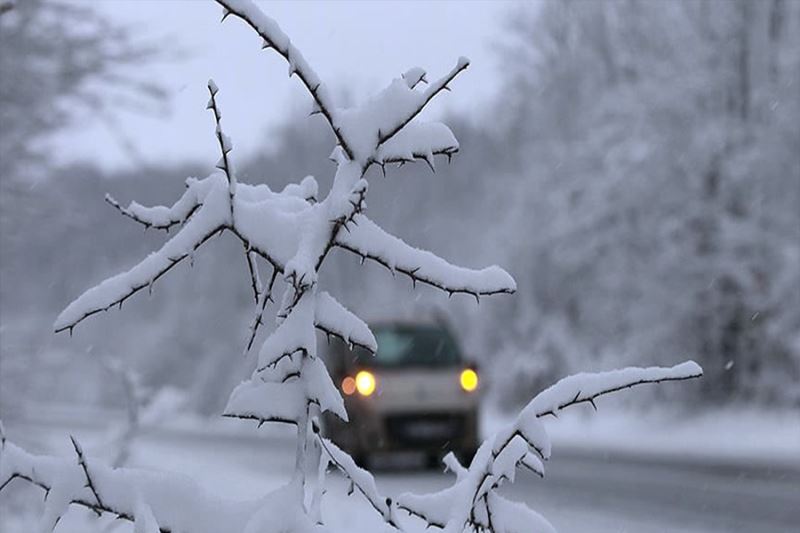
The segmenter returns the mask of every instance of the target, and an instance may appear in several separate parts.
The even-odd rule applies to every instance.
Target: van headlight
[[[477,389],[479,381],[478,375],[475,370],[467,368],[462,371],[460,375],[460,384],[462,389],[467,392],[471,392]]]
[[[355,393],[356,389],[356,382],[354,378],[350,376],[346,376],[343,380],[341,386],[342,390],[345,394],[345,395],[349,396]]]
[[[376,380],[374,375],[366,370],[362,370],[357,373],[355,380],[356,389],[361,395],[367,397],[373,394],[376,388]]]

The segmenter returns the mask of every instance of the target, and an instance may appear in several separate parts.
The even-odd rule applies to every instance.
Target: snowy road
[[[591,515],[604,519],[603,530],[640,532],[649,531],[790,532],[800,524],[800,474],[766,468],[749,468],[745,466],[711,466],[680,462],[645,462],[630,458],[589,456],[562,451],[556,450],[549,464],[548,477],[543,481],[526,479],[515,486],[513,492],[516,497],[538,505],[562,531],[587,531]],[[574,510],[585,517],[585,521],[572,521],[569,513]]]
[[[751,465],[700,464],[690,461],[668,461],[608,455],[589,456],[584,452],[562,448],[555,449],[544,481],[524,472],[506,492],[514,499],[525,501],[542,513],[563,533],[610,532],[652,533],[661,532],[789,532],[800,523],[800,471]],[[293,461],[293,445],[289,435],[272,435],[262,438],[224,434],[202,435],[183,432],[148,434],[139,442],[136,459],[139,464],[187,473],[209,488],[230,497],[249,498],[280,484],[290,473]],[[446,487],[450,479],[448,475],[417,470],[410,461],[383,461],[378,465],[376,476],[379,488],[386,495],[396,495],[405,491],[431,491]],[[342,530],[371,532],[380,530],[380,524],[357,496],[346,497],[344,480],[333,474],[330,480],[332,486],[326,504],[331,523]],[[8,428],[29,444],[66,448],[66,430],[29,426]],[[72,432],[87,440],[97,440],[97,432],[88,428],[82,431],[72,428]],[[341,500],[350,498],[356,504],[354,513],[341,514]]]

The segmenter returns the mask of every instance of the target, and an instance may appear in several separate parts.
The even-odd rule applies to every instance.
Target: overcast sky
[[[136,152],[149,163],[160,161],[171,163],[187,160],[216,161],[212,116],[204,109],[208,97],[205,84],[212,76],[220,87],[225,129],[232,138],[236,149],[247,154],[264,147],[270,127],[278,124],[290,109],[306,112],[311,108],[310,98],[296,79],[287,79],[287,66],[278,55],[260,51],[260,37],[233,16],[220,25],[221,8],[207,0],[98,0],[93,3],[120,23],[134,25],[140,38],[163,44],[165,51],[182,50],[183,58],[145,67],[142,74],[153,78],[170,90],[169,112],[151,116],[138,113],[121,113],[119,126],[134,150],[126,150],[112,130],[87,116],[57,140],[56,151],[60,160],[90,159],[109,169],[137,164]],[[448,71],[462,54],[473,60],[470,69],[455,82],[452,93],[445,94],[432,104],[429,117],[451,109],[467,111],[477,117],[496,90],[497,64],[493,49],[511,3],[496,1],[414,1],[280,2],[258,1],[263,10],[277,21],[339,98],[347,92],[358,102],[412,66],[425,67],[431,80]]]

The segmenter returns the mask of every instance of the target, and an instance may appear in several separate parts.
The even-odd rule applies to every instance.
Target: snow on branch
[[[73,436],[70,437],[71,442],[78,458],[78,463],[82,470],[86,479],[85,487],[89,488],[94,497],[95,502],[98,508],[106,507],[97,491],[95,484],[89,471],[89,467],[81,446]],[[97,515],[102,514],[96,510]]]
[[[261,280],[255,253],[245,245],[245,256],[251,281],[251,287],[256,305],[259,305],[261,293],[264,289]]]
[[[404,493],[398,496],[397,501],[397,508],[421,519],[427,524],[427,527],[435,527],[441,529],[445,528],[450,517],[450,511],[454,502],[458,498],[458,493],[462,487],[458,485],[455,485],[438,492],[423,494]]]
[[[317,299],[315,313],[315,319],[316,327],[328,335],[337,337],[350,346],[357,346],[375,354],[377,350],[377,342],[372,332],[365,322],[347,309],[328,293],[323,291],[317,294]]]
[[[413,104],[404,106],[404,109],[398,109],[396,115],[385,120],[384,124],[379,127],[378,147],[391,139],[417,116],[432,99],[440,92],[444,90],[450,90],[448,84],[457,76],[469,66],[470,62],[467,58],[462,56],[458,60],[455,66],[444,76],[437,80],[418,96]]]
[[[499,533],[556,533],[556,529],[541,515],[523,503],[509,500],[494,492],[490,492],[487,496],[485,501],[487,512],[486,522],[490,524],[490,530]]]
[[[693,361],[688,361],[672,367],[656,367],[644,368],[632,367],[600,373],[581,373],[566,377],[538,394],[523,411],[521,416],[527,413],[535,413],[537,417],[556,415],[558,411],[579,403],[590,403],[596,408],[594,401],[597,397],[642,384],[658,383],[668,381],[680,381],[702,377],[703,369]]]
[[[285,264],[297,255],[301,229],[317,220],[315,205],[318,185],[311,175],[277,194],[264,185],[238,185],[229,154],[233,146],[221,128],[221,114],[216,100],[218,89],[212,80],[208,83],[210,97],[208,108],[213,111],[216,124],[215,130],[222,156],[217,166],[225,176],[216,173],[202,180],[187,179],[187,190],[172,207],[159,206],[147,208],[133,202],[126,209],[108,195],[105,200],[126,216],[144,225],[167,230],[175,224],[182,223],[181,229],[158,251],[153,253],[129,270],[108,279],[87,291],[61,312],[54,325],[56,332],[72,330],[79,322],[92,315],[118,305],[145,287],[151,288],[160,277],[185,258],[193,256],[194,251],[213,236],[229,230],[241,240],[244,248],[258,313],[250,329],[249,350],[261,321],[261,313],[269,300],[276,273],[283,272]],[[263,291],[255,259],[256,255],[265,259],[273,267],[273,277],[267,291]],[[335,223],[324,221],[326,227]]]
[[[343,400],[327,372],[321,360],[317,358],[298,358],[299,363],[284,370],[282,378],[275,381],[266,381],[257,371],[251,379],[239,384],[231,394],[223,414],[224,417],[257,421],[259,426],[267,422],[299,424],[307,415],[309,405],[317,405],[322,412],[329,411],[335,414],[344,421],[348,419]]]
[[[232,160],[230,159],[229,154],[233,148],[231,139],[223,132],[221,122],[222,118],[222,114],[216,99],[216,96],[219,90],[212,78],[206,83],[210,96],[207,106],[207,109],[211,110],[214,116],[215,122],[215,134],[219,147],[221,155],[216,167],[224,172],[229,185],[229,189],[230,207],[233,214],[234,203],[233,198],[236,191],[237,182]]]
[[[449,89],[448,85],[457,75],[468,67],[470,61],[461,56],[454,68],[446,75],[423,90],[414,90],[425,73],[422,69],[412,69],[402,77],[394,79],[387,87],[364,103],[358,106],[340,111],[340,122],[343,130],[351,141],[357,159],[367,165],[372,162],[385,163],[393,159],[398,160],[409,153],[428,154],[434,152],[452,154],[457,148],[457,144],[449,129],[441,125],[430,128],[423,126],[417,127],[415,133],[423,133],[415,139],[413,132],[382,152],[381,148],[408,126],[411,122],[438,93]]]
[[[505,499],[495,492],[505,482],[514,482],[516,468],[523,467],[543,478],[544,474],[543,460],[550,458],[550,441],[545,428],[539,420],[542,416],[554,415],[560,410],[578,403],[588,402],[594,405],[593,400],[599,396],[642,384],[693,379],[702,376],[702,370],[695,362],[690,361],[668,368],[630,368],[595,374],[577,374],[563,379],[531,400],[512,424],[494,434],[482,444],[469,467],[465,469],[453,456],[445,457],[445,464],[458,475],[455,484],[440,492],[425,495],[403,494],[398,499],[398,508],[423,519],[431,526],[441,528],[447,533],[461,533],[464,529],[500,533],[529,532],[554,532],[553,527],[546,520],[523,504]]]
[[[424,160],[433,171],[435,170],[434,155],[445,155],[449,162],[452,157],[459,149],[459,144],[452,132],[446,125],[436,122],[431,123],[421,122],[414,122],[409,124],[390,140],[378,148],[373,158],[374,162],[380,165],[384,173],[386,163],[398,163],[402,164],[419,159]]]
[[[198,195],[195,185],[197,180],[187,181],[187,190],[172,207],[161,206],[145,207],[135,202],[131,202],[127,208],[123,207],[110,195],[105,195],[105,201],[110,205],[115,208],[123,215],[141,224],[146,228],[160,229],[167,231],[173,226],[184,223],[200,206]]]
[[[314,99],[316,110],[326,118],[339,144],[352,161],[354,153],[348,141],[343,134],[338,123],[337,111],[328,92],[317,74],[308,63],[303,55],[292,43],[290,39],[280,28],[274,20],[266,15],[250,0],[215,0],[224,8],[223,21],[230,13],[241,19],[251,27],[263,40],[263,49],[272,48],[289,63],[289,76],[296,75],[300,80]]]
[[[163,275],[177,264],[190,255],[205,242],[230,223],[230,214],[228,206],[227,185],[222,190],[219,186],[210,188],[197,213],[187,221],[178,233],[164,244],[158,252],[151,254],[130,270],[106,280],[99,285],[87,291],[63,310],[56,320],[54,327],[56,332],[71,330],[75,325],[89,316],[121,304],[131,296],[142,289],[149,287]]]
[[[262,287],[259,291],[256,306],[256,310],[255,315],[248,329],[250,333],[244,352],[247,353],[251,349],[260,326],[263,322],[263,316],[267,303],[273,300],[272,294],[275,282],[279,271],[273,267],[272,274],[266,288]],[[253,280],[254,290],[257,282],[255,276],[250,276]],[[248,262],[251,260],[252,252],[248,252]],[[255,264],[251,268],[258,269]]]
[[[193,255],[194,251],[211,238],[225,230],[229,230],[241,240],[251,263],[253,254],[263,257],[277,272],[283,272],[284,264],[296,254],[300,232],[314,205],[298,195],[316,192],[316,181],[307,179],[300,185],[280,193],[271,192],[265,185],[254,186],[239,184],[232,199],[228,180],[217,172],[202,180],[195,180],[179,202],[183,206],[163,209],[151,208],[146,217],[138,204],[133,204],[127,210],[139,219],[157,227],[177,219],[187,208],[184,199],[196,194],[197,206],[192,215],[181,228],[160,250],[151,254],[130,270],[108,279],[87,291],[72,303],[59,315],[54,326],[57,332],[69,330],[89,316],[122,303],[141,289],[150,287],[163,275],[182,260]],[[252,273],[251,286],[258,289],[259,282]]]
[[[290,383],[265,383],[258,380],[248,380],[237,386],[231,394],[222,416],[232,418],[239,418],[257,421],[260,426],[266,422],[276,422],[296,424],[306,410],[308,401],[304,385],[296,380]]]
[[[259,352],[259,358],[257,372],[261,372],[269,367],[273,367],[284,358],[299,352],[316,357],[316,339],[314,327],[315,307],[314,294],[306,293],[299,300],[276,330],[265,340]]]
[[[515,292],[516,285],[512,277],[500,267],[492,266],[477,271],[453,265],[432,253],[412,247],[400,239],[386,232],[364,215],[355,215],[349,232],[339,232],[336,242],[337,246],[359,255],[363,259],[371,259],[384,266],[393,272],[397,271],[409,277],[414,284],[421,282],[438,288],[450,294],[459,293],[471,294],[477,298],[484,295]]]
[[[102,465],[88,465],[82,449],[73,438],[77,461],[59,457],[34,456],[6,440],[0,450],[0,492],[17,479],[29,482],[45,491],[45,508],[41,521],[41,531],[50,531],[71,505],[82,506],[99,514],[110,513],[119,519],[135,523],[148,522],[156,527],[146,531],[200,533],[243,532],[256,513],[268,500],[239,501],[223,500],[209,493],[187,478],[174,474],[164,474],[153,471],[122,468],[113,469]]]
[[[326,411],[348,421],[343,399],[317,352],[317,330],[374,353],[378,343],[367,325],[318,286],[320,268],[331,249],[337,246],[409,277],[414,285],[420,282],[448,292],[480,296],[516,292],[516,282],[498,265],[478,270],[456,266],[428,251],[417,249],[383,230],[363,214],[368,185],[364,175],[371,164],[403,163],[423,159],[433,169],[435,155],[450,157],[459,150],[458,142],[446,124],[414,122],[414,118],[470,64],[462,57],[448,74],[428,86],[425,71],[419,68],[409,70],[360,107],[337,110],[319,78],[277,24],[248,0],[215,0],[230,14],[242,19],[289,63],[290,75],[297,74],[339,141],[331,157],[338,166],[328,193],[320,201],[317,181],[310,176],[275,193],[266,185],[239,184],[230,157],[232,143],[222,130],[217,86],[209,80],[209,107],[215,115],[215,135],[221,154],[216,173],[202,180],[187,180],[187,192],[172,206],[143,207],[133,201],[126,209],[110,196],[105,200],[124,215],[145,226],[166,229],[179,224],[181,228],[162,247],[128,270],[91,288],[64,309],[55,322],[56,331],[70,330],[85,318],[122,302],[158,279],[212,237],[229,230],[242,242],[256,308],[246,349],[252,346],[279,274],[287,287],[276,315],[278,325],[261,346],[255,371],[231,393],[223,415],[258,422],[278,422],[296,425],[295,469],[290,483],[254,502],[218,501],[182,478],[90,464],[76,440],[72,442],[78,461],[32,456],[7,441],[0,424],[0,491],[15,479],[23,479],[45,490],[47,501],[43,522],[50,530],[72,504],[135,522],[137,530],[196,533],[275,531],[311,531],[321,520],[319,513],[323,478],[328,465],[336,465],[389,525],[399,530],[396,511],[403,510],[448,533],[463,533],[464,529],[485,533],[553,532],[551,524],[524,505],[501,497],[496,491],[505,483],[514,481],[518,467],[542,477],[552,449],[542,418],[579,403],[591,403],[599,396],[641,384],[692,379],[703,374],[697,363],[689,362],[669,368],[631,368],[598,374],[583,374],[567,377],[533,398],[512,423],[483,442],[467,468],[450,453],[443,462],[457,477],[452,487],[429,495],[403,494],[395,503],[379,494],[372,475],[357,466],[349,455],[320,435],[315,416]],[[306,471],[319,459],[317,484],[306,507]],[[259,274],[259,257],[273,268],[266,286]]]
[[[409,124],[437,94],[444,90],[449,90],[449,83],[469,66],[469,60],[463,57],[459,58],[455,66],[444,76],[428,86],[425,90],[413,90],[422,82],[427,83],[424,70],[417,68],[411,69],[393,82],[383,91],[363,105],[350,109],[337,109],[322,81],[303,56],[275,21],[266,15],[250,0],[216,0],[224,9],[223,20],[231,14],[243,20],[263,39],[263,48],[272,48],[289,63],[289,75],[297,75],[314,100],[315,106],[313,113],[323,114],[329,124],[339,144],[349,160],[359,160],[365,167],[372,161],[381,163],[398,162],[421,159],[431,162],[429,154],[438,154],[452,155],[457,149],[457,143],[442,143],[442,137],[438,137],[431,143],[425,144],[425,136],[417,138],[413,146],[409,147],[408,141],[399,143],[378,153],[381,146],[389,141]]]
[[[381,496],[377,489],[374,478],[370,472],[356,465],[352,457],[327,438],[322,437],[319,433],[319,428],[315,423],[312,427],[315,434],[317,441],[328,460],[342,472],[351,482],[351,486],[359,491],[386,523],[396,529],[400,530],[395,514],[395,506],[390,498]]]

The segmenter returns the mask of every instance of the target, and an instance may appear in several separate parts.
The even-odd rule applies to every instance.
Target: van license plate
[[[418,420],[420,421],[410,421],[405,424],[405,434],[410,438],[425,440],[449,437],[452,432],[452,425],[447,421]]]

